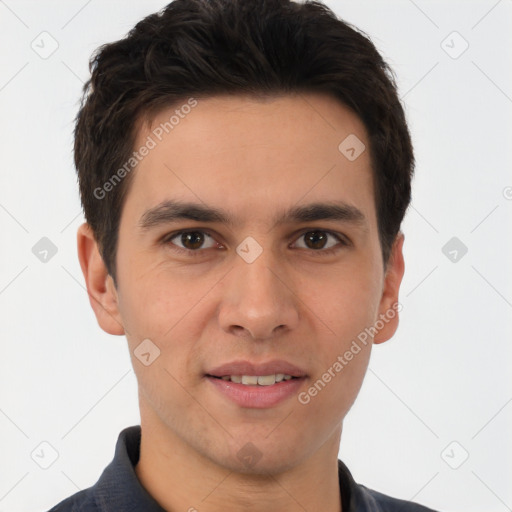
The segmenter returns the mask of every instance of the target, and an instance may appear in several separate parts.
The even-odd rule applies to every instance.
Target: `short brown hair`
[[[328,7],[317,1],[301,3],[285,0],[175,0],[162,10],[143,19],[123,39],[99,47],[90,60],[91,79],[85,84],[80,109],[76,120],[74,153],[84,214],[95,235],[106,268],[116,284],[116,250],[122,208],[134,173],[129,173],[100,198],[97,193],[132,156],[138,120],[193,96],[197,98],[228,94],[254,95],[258,96],[306,92],[328,93],[354,111],[363,122],[368,132],[375,187],[375,201],[383,263],[386,268],[391,249],[410,201],[414,159],[410,136],[392,72],[366,34],[336,17]]]

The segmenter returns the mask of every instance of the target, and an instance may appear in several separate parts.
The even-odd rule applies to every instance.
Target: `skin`
[[[299,391],[307,390],[348,349],[357,336],[396,304],[404,269],[402,232],[397,235],[387,269],[383,267],[378,235],[369,150],[351,163],[337,147],[351,133],[370,146],[362,121],[336,99],[319,94],[278,96],[264,101],[238,96],[199,99],[196,107],[137,165],[122,213],[117,254],[118,289],[107,272],[90,227],[85,223],[78,229],[78,253],[91,304],[101,328],[112,335],[126,335],[138,383],[142,433],[140,459],[135,471],[143,486],[166,510],[235,511],[341,511],[337,459],[344,418],[362,386],[372,346],[392,338],[398,324],[398,312],[308,404],[301,404],[295,395],[267,409],[243,408],[227,400],[203,377],[206,370],[237,358],[260,362],[281,358],[304,369],[308,376]],[[146,210],[169,198],[203,203],[230,211],[238,220],[233,226],[184,220],[142,232],[137,223]],[[278,210],[299,204],[342,200],[364,212],[366,226],[330,220],[275,226],[271,219]],[[186,253],[175,252],[161,239],[182,229],[203,230],[214,238],[205,238],[198,257]],[[326,248],[339,247],[330,255],[318,254],[326,249],[308,243],[304,233],[314,229],[342,234],[351,242],[345,247],[332,237],[325,242]],[[147,337],[160,348],[160,356],[147,367],[134,356],[134,350]],[[234,250],[248,236],[252,236],[264,250],[250,265]],[[175,108],[160,112],[150,125],[140,124],[136,146],[140,147],[152,130],[171,116]],[[236,456],[248,441],[258,448],[262,458],[248,469]],[[175,237],[174,246],[185,251],[181,237]]]

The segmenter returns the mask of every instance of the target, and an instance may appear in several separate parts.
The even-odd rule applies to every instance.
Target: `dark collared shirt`
[[[151,497],[141,484],[135,472],[135,466],[139,460],[141,431],[141,427],[137,425],[126,428],[120,433],[117,443],[113,460],[104,470],[97,482],[91,487],[79,492],[59,503],[48,512],[164,512],[166,511]],[[430,509],[414,503],[393,498],[356,483],[344,463],[338,460],[340,492],[342,497],[342,506],[343,512],[435,512]]]

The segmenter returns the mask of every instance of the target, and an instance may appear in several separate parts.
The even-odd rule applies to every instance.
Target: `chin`
[[[228,470],[239,474],[268,476],[269,475],[277,475],[286,472],[299,464],[303,458],[307,457],[307,453],[301,453],[296,448],[304,445],[300,441],[290,446],[283,446],[283,440],[277,438],[272,441],[262,436],[247,435],[244,440],[239,440],[230,444],[228,454],[215,454],[210,458],[214,463]],[[288,439],[289,442],[293,440]]]
[[[299,462],[295,457],[288,459],[280,457],[278,459],[272,456],[268,457],[263,456],[256,462],[254,464],[250,463],[241,462],[235,453],[235,457],[230,457],[229,462],[223,461],[223,466],[230,471],[238,474],[260,476],[268,478],[269,475],[277,476],[286,472],[296,466]]]

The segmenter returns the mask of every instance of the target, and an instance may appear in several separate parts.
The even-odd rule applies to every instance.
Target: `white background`
[[[345,421],[340,454],[358,482],[392,496],[410,499],[443,511],[512,511],[512,381],[510,374],[512,327],[512,166],[512,0],[452,1],[401,0],[384,2],[353,0],[326,2],[342,18],[367,32],[396,73],[414,141],[417,163],[412,205],[404,221],[406,270],[400,299],[403,306],[399,330],[392,340],[374,348],[369,371],[359,397]],[[42,511],[95,482],[112,458],[119,431],[139,422],[136,384],[124,337],[109,336],[99,328],[90,307],[76,253],[76,228],[83,222],[72,158],[72,132],[83,80],[88,77],[88,58],[96,46],[122,37],[140,18],[165,6],[162,1],[30,1],[0,0],[0,139],[1,143],[0,222],[3,243],[0,255],[0,440],[0,512]],[[30,456],[43,440],[51,444],[60,456],[48,469],[42,469]],[[51,56],[43,60],[30,46],[46,30],[60,45]],[[47,237],[57,246],[58,253],[44,264],[31,251],[40,238]],[[454,235],[468,248],[467,254],[453,263],[441,250]],[[464,42],[455,31],[470,45],[457,59]],[[451,469],[462,460],[466,453],[470,456],[458,469]]]

